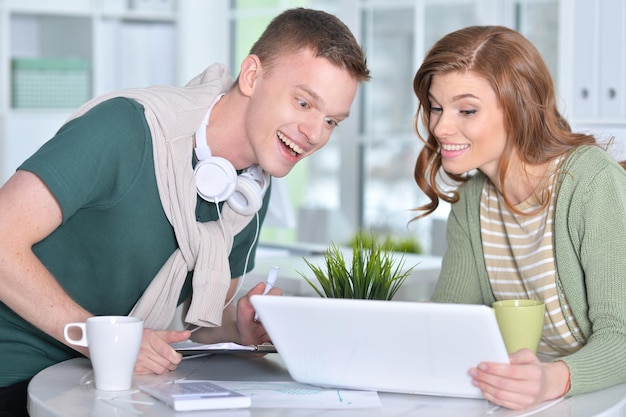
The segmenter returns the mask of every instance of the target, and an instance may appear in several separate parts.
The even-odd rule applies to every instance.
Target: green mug
[[[497,301],[492,305],[500,331],[502,335],[507,352],[511,354],[523,348],[527,348],[536,354],[542,334],[545,310],[545,305],[542,301],[522,299],[514,299]]]

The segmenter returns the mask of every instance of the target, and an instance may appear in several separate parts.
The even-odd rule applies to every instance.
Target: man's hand
[[[254,319],[255,315],[255,311],[250,301],[250,296],[263,294],[265,287],[265,283],[259,283],[254,287],[244,296],[238,301],[237,308],[237,327],[241,344],[246,345],[257,345],[271,341],[265,330],[261,322]],[[277,296],[282,295],[282,290],[274,286],[266,296]]]
[[[201,328],[193,332],[192,340],[199,343],[210,344],[224,342],[232,342],[244,345],[255,345],[270,341],[270,340],[261,322],[254,320],[255,311],[250,301],[250,295],[263,294],[265,287],[265,283],[259,283],[245,295],[238,300],[237,304],[231,303],[225,308],[222,320],[222,325],[219,327],[211,327]],[[235,293],[238,281],[233,278],[227,299],[230,300]],[[274,296],[283,294],[280,289],[275,287],[271,289],[266,296]]]
[[[154,374],[163,374],[169,371],[175,370],[182,359],[182,355],[172,348],[170,344],[184,341],[190,338],[191,331],[157,331],[150,329],[144,329],[143,334],[142,342],[136,363],[134,373],[139,375]]]

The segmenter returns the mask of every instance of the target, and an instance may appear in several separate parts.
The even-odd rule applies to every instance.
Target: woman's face
[[[469,72],[454,72],[433,75],[429,91],[430,109],[429,128],[439,144],[443,167],[448,173],[461,174],[478,169],[488,176],[494,183],[498,184],[498,171],[500,160],[506,145],[506,135],[504,124],[503,112],[497,101],[495,93],[486,80]]]

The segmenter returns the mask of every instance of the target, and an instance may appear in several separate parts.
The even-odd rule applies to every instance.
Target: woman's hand
[[[134,373],[139,375],[154,374],[163,374],[170,371],[175,370],[182,359],[182,355],[175,350],[170,344],[184,341],[188,339],[191,335],[190,331],[157,331],[150,329],[144,329],[141,345],[137,361],[136,361]]]
[[[469,371],[473,384],[480,388],[485,398],[495,404],[514,410],[522,410],[547,400],[555,399],[564,395],[569,388],[569,367],[562,361],[544,363],[540,362],[536,355],[526,348],[515,353],[510,355],[510,364],[492,363],[482,363]]]

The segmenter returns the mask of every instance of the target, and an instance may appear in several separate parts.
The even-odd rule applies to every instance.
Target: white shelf
[[[90,62],[90,95],[95,96],[114,90],[130,87],[139,87],[157,84],[182,85],[214,62],[229,63],[230,52],[229,0],[0,0],[0,184],[4,183],[23,160],[55,131],[74,109],[56,108],[11,108],[11,60],[16,57],[51,58],[77,56]]]
[[[176,14],[173,12],[160,12],[156,11],[152,12],[146,11],[103,11],[99,14],[102,18],[122,20],[133,21],[156,22],[175,23],[176,19]]]
[[[178,26],[174,0],[162,0],[171,7],[151,10],[145,6],[133,8],[134,4],[138,5],[161,4],[151,0],[138,1],[122,0],[6,0],[0,4],[1,19],[7,24],[0,25],[0,38],[4,40],[0,45],[0,75],[5,91],[12,91],[11,61],[16,58],[80,58],[86,60],[90,67],[90,81],[89,95],[94,96],[114,89],[145,86],[155,84],[176,84],[176,34]],[[0,102],[0,111],[6,111],[11,108],[10,93]]]
[[[0,184],[5,182],[19,164],[51,136],[77,107],[89,98],[114,90],[130,87],[141,87],[158,84],[175,85],[177,80],[177,33],[179,26],[175,0],[169,0],[171,7],[158,9],[132,6],[148,6],[157,0],[0,0],[0,91],[5,92],[0,98]],[[55,98],[52,82],[29,88],[48,77],[59,80],[55,61],[79,58],[87,64],[87,83],[85,100],[60,101],[49,106],[36,108],[14,107],[14,82],[12,64],[15,59],[42,59],[52,59],[41,64],[35,75],[24,77],[19,91],[45,94]],[[32,101],[20,99],[20,106],[31,106]],[[75,107],[67,108],[65,103],[73,103],[77,103]],[[159,5],[166,4],[168,0],[160,0]],[[59,94],[59,98],[68,98]]]
[[[52,15],[90,15],[93,11],[93,2],[90,0],[29,0],[4,0],[4,9],[13,13],[51,14]]]

